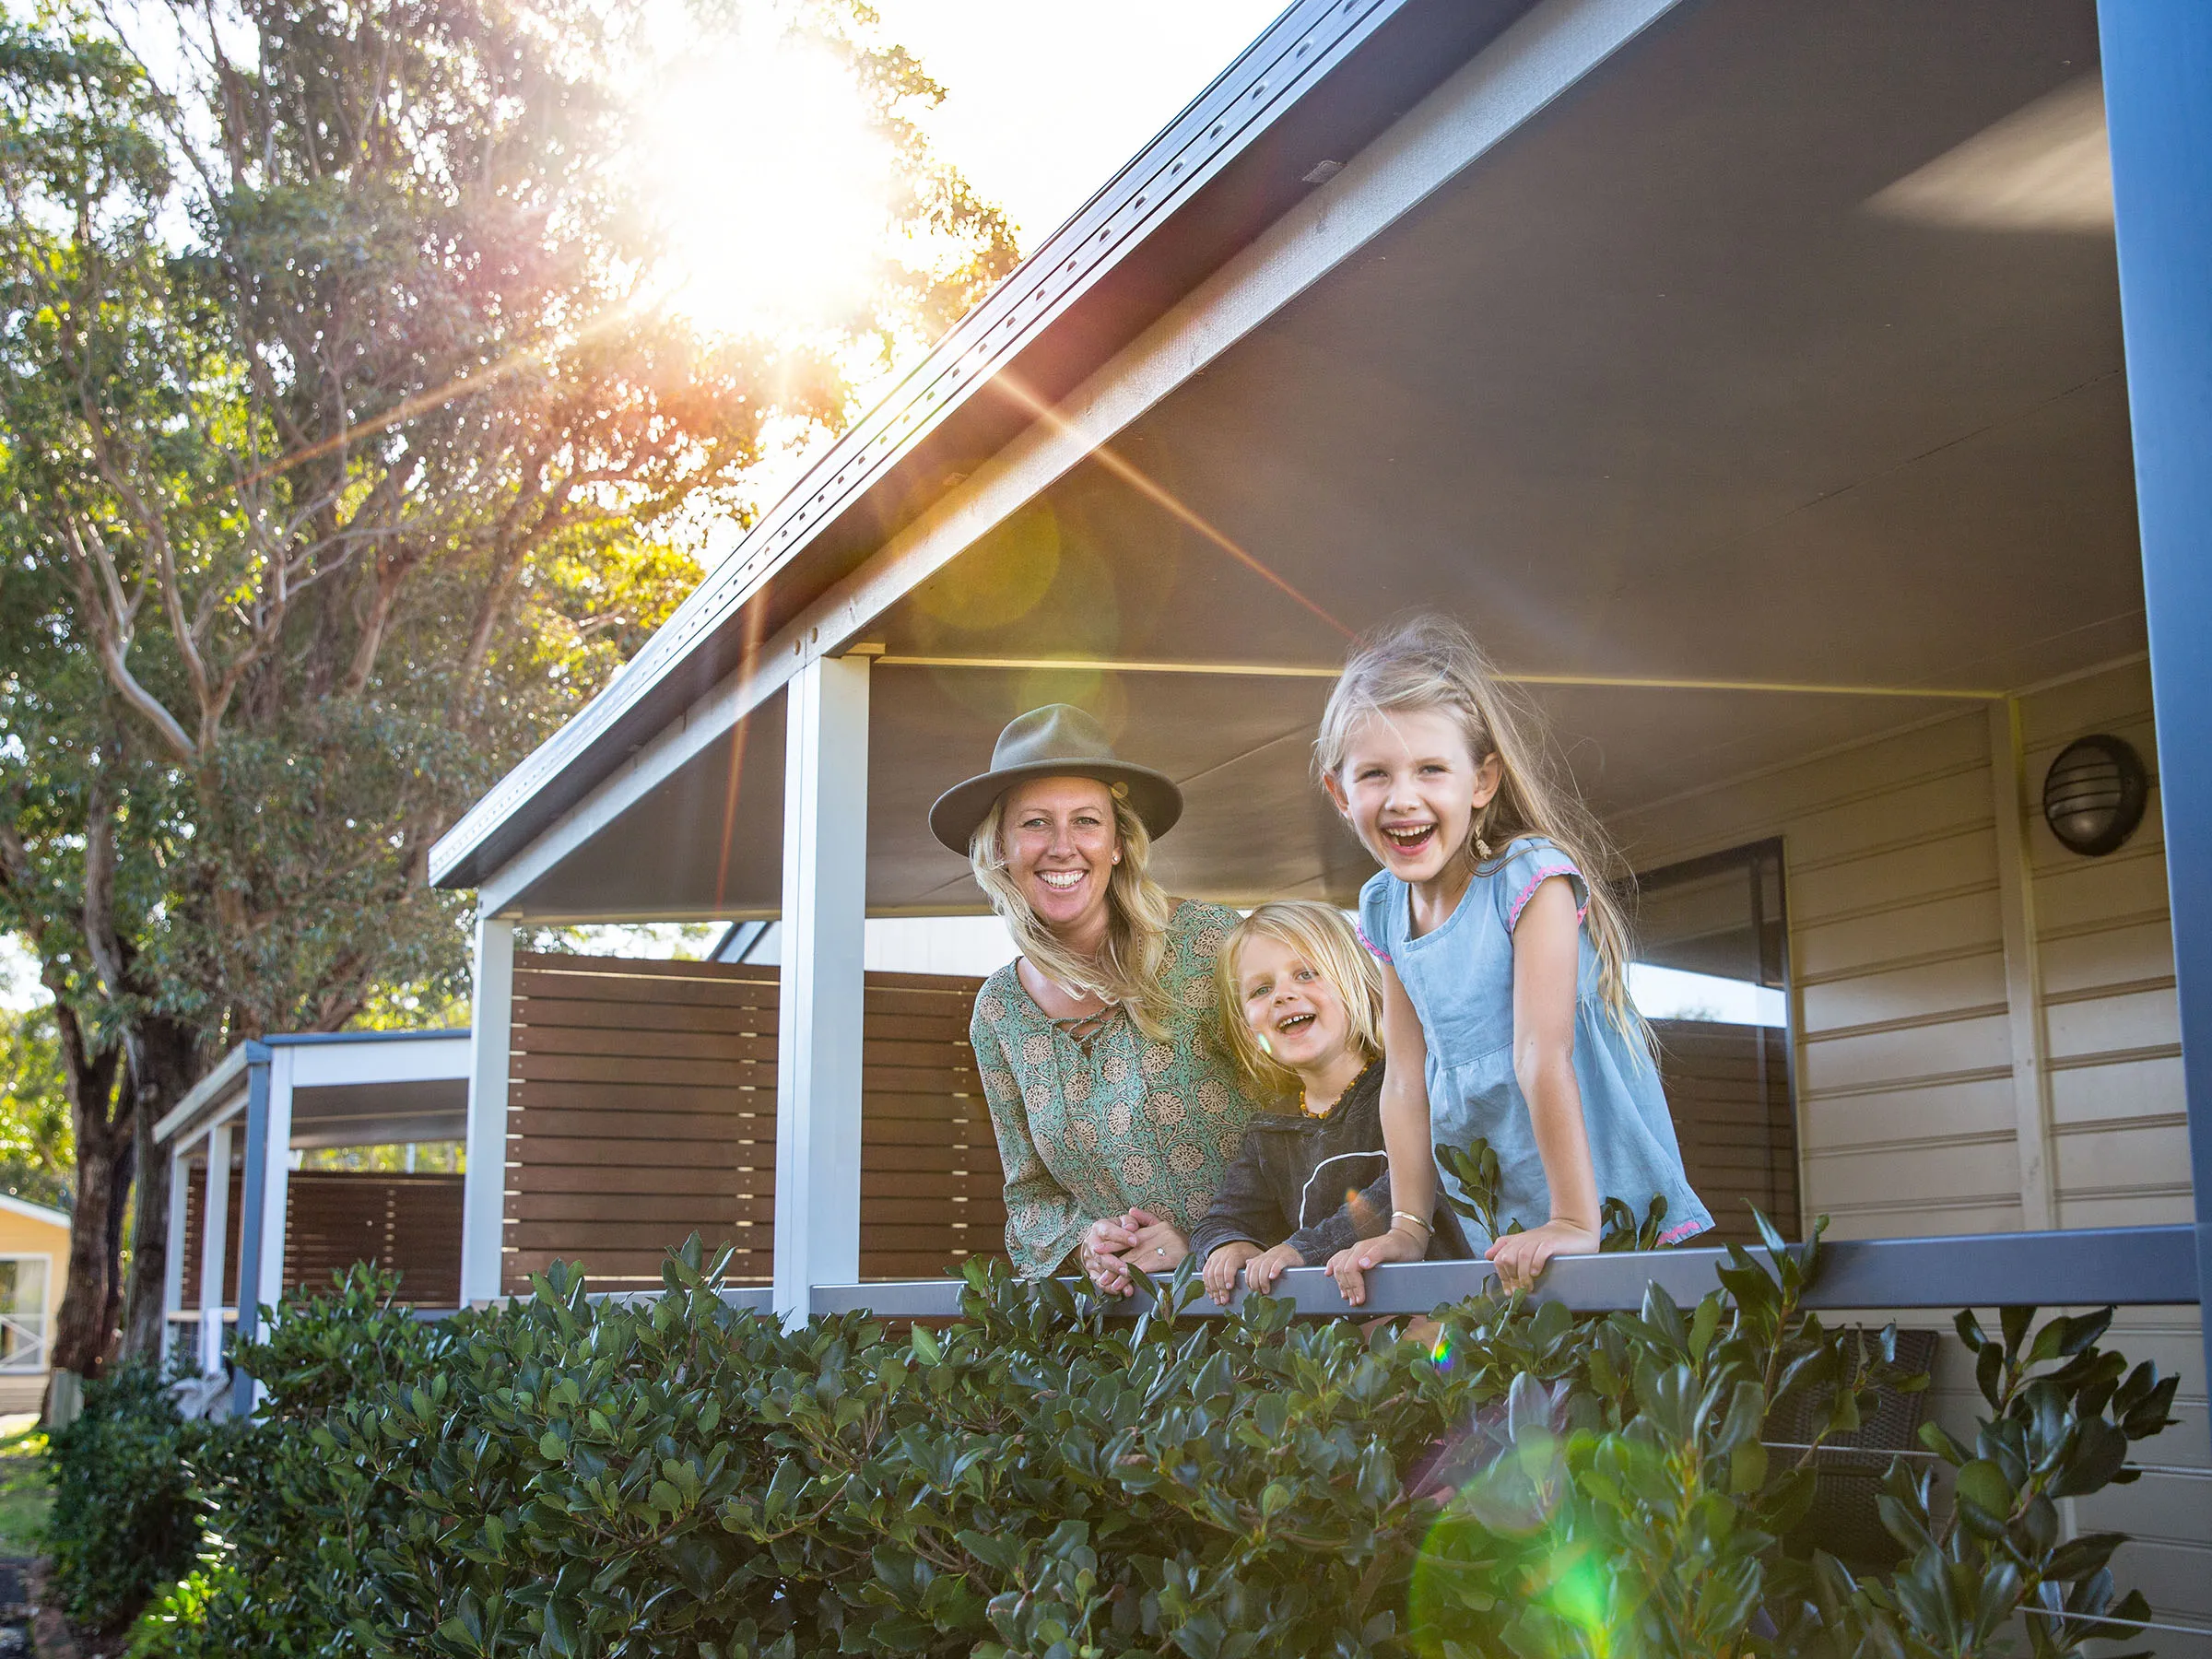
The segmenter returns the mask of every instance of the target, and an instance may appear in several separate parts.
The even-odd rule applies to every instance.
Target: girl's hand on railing
[[[1364,1273],[1372,1267],[1393,1262],[1418,1261],[1427,1254],[1428,1237],[1413,1228],[1401,1225],[1376,1238],[1365,1240],[1334,1255],[1326,1268],[1336,1281],[1347,1304],[1357,1308],[1365,1302]]]
[[[1285,1242],[1258,1254],[1244,1266],[1243,1275],[1247,1288],[1257,1294],[1270,1291],[1284,1271],[1307,1265],[1300,1253]]]
[[[1202,1278],[1207,1292],[1217,1305],[1226,1306],[1230,1300],[1240,1275],[1247,1263],[1262,1253],[1259,1246],[1249,1241],[1231,1241],[1216,1247],[1207,1256],[1202,1271]]]
[[[1532,1288],[1553,1255],[1596,1254],[1600,1241],[1595,1231],[1576,1222],[1554,1219],[1536,1229],[1496,1239],[1485,1253],[1497,1269],[1501,1287],[1509,1292]]]

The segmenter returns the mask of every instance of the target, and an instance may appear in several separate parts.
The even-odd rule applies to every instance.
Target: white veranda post
[[[164,1298],[161,1364],[166,1370],[171,1356],[171,1345],[177,1334],[176,1317],[184,1311],[184,1259],[188,1246],[189,1197],[187,1184],[192,1175],[186,1147],[180,1144],[170,1150],[170,1181],[168,1192],[167,1238],[164,1280]]]
[[[788,682],[772,1307],[789,1324],[806,1318],[812,1285],[853,1283],[858,1278],[869,658],[855,656],[812,660]]]
[[[258,1249],[253,1265],[256,1282],[250,1295],[241,1282],[240,1300],[241,1319],[244,1320],[255,1306],[276,1307],[282,1300],[286,1280],[286,1241],[294,1078],[299,1052],[288,1047],[276,1049],[270,1059],[266,1102],[258,1142],[253,1151],[260,1161]]]
[[[208,1131],[202,1215],[203,1231],[200,1262],[199,1307],[199,1359],[202,1375],[216,1376],[223,1371],[223,1289],[225,1277],[232,1132],[228,1121]]]
[[[461,1289],[464,1306],[500,1296],[513,986],[514,922],[508,918],[480,914],[477,923],[465,1158]]]

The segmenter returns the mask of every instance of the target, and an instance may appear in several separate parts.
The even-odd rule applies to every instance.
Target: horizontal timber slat
[[[512,1062],[512,1080],[522,1082],[571,1082],[616,1084],[646,1083],[722,1088],[743,1083],[771,1090],[775,1085],[775,1062],[661,1059],[625,1055],[592,1055],[535,1053],[520,1047]],[[514,1037],[518,1044],[527,1043],[530,1034],[519,1030]]]
[[[771,1263],[775,1159],[777,971],[724,964],[655,963],[542,953],[517,957],[505,1199],[505,1287],[512,1294],[552,1260],[582,1261],[588,1277],[605,1287],[657,1287],[663,1253],[696,1230],[712,1249],[735,1238],[742,1249],[732,1271],[743,1281],[765,1279]],[[863,1277],[929,1277],[963,1258],[1002,1252],[1005,1217],[997,1147],[967,1036],[979,979],[869,973],[864,1001],[861,1257]]]
[[[533,1166],[529,1178],[529,1194],[633,1194],[632,1210],[637,1209],[636,1199],[661,1196],[676,1199],[692,1195],[727,1194],[735,1189],[730,1170],[657,1166],[612,1168],[603,1165]],[[750,1194],[757,1197],[772,1197],[772,1169],[764,1169],[745,1177]],[[511,1170],[507,1200],[512,1203],[517,1195]]]
[[[677,1226],[683,1230],[773,1222],[773,1196],[740,1195],[726,1193],[673,1194],[641,1205],[635,1194],[581,1193],[533,1193],[510,1194],[506,1200],[506,1216],[511,1220],[536,1222],[636,1222],[658,1227]]]
[[[527,1017],[529,1026],[562,1029],[608,1029],[637,1031],[765,1030],[772,1035],[776,1022],[776,1007],[753,1003],[741,1006],[671,1005],[658,1003],[568,998],[553,994],[533,995],[516,1010],[518,1025]]]
[[[772,1118],[775,1097],[773,1082],[759,1088],[733,1085],[712,1088],[676,1085],[559,1081],[514,1082],[510,1088],[512,1108],[572,1108],[598,1113],[613,1109],[696,1113],[710,1116],[731,1112],[757,1111]]]
[[[615,1222],[574,1221],[547,1222],[510,1222],[506,1240],[520,1250],[551,1250],[585,1262],[588,1269],[600,1252],[641,1249],[660,1253],[681,1245],[691,1231],[699,1230],[710,1250],[742,1237],[748,1231],[755,1235],[753,1241],[765,1253],[769,1230],[765,1224],[757,1228],[726,1225],[712,1228],[679,1222],[639,1221],[633,1219]]]
[[[596,1111],[584,1107],[530,1108],[527,1132],[534,1136],[589,1136],[610,1134],[629,1140],[707,1140],[718,1143],[728,1138],[727,1124],[732,1118],[746,1118],[760,1125],[752,1137],[773,1141],[772,1098],[736,1111],[666,1111],[633,1110],[619,1102],[612,1103],[612,1109]]]
[[[620,1056],[641,1059],[703,1060],[775,1064],[776,1045],[774,1035],[728,1030],[638,1030],[624,1027],[560,1027],[547,1024],[516,1028],[516,1041],[533,1055]]]
[[[510,1143],[511,1176],[514,1168],[527,1169],[540,1163],[578,1166],[597,1162],[632,1167],[714,1165],[733,1172],[745,1163],[772,1164],[773,1135],[753,1145],[766,1147],[766,1152],[747,1159],[736,1156],[743,1143],[734,1137],[723,1143],[706,1139],[677,1141],[633,1141],[611,1138],[525,1136]]]

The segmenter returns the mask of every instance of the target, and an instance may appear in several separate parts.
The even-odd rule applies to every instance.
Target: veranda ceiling
[[[1931,6],[1919,0],[1778,8],[1760,0],[1691,0],[1662,20],[1444,190],[1190,382],[884,618],[871,701],[869,905],[880,912],[974,908],[962,864],[929,841],[923,814],[937,790],[981,766],[1004,719],[1052,696],[1099,707],[1130,752],[1185,781],[1190,811],[1161,853],[1177,891],[1238,900],[1289,891],[1347,897],[1370,867],[1308,782],[1306,752],[1326,679],[944,665],[1034,658],[1324,667],[1342,655],[1343,633],[1416,605],[1463,615],[1509,669],[1557,679],[1693,680],[1857,687],[1906,697],[1550,685],[1536,688],[1594,803],[1611,813],[1958,706],[1932,694],[2015,688],[2140,648],[2141,604],[2112,243],[2105,229],[1983,229],[1882,212],[1871,199],[2009,117],[2095,75],[2095,15],[2087,0]],[[535,913],[629,916],[772,912],[780,900],[782,743],[775,703],[540,878],[521,901]]]

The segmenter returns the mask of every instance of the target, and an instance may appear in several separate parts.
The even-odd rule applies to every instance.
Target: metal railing
[[[2194,1305],[2199,1300],[2194,1228],[2171,1226],[1823,1242],[1819,1272],[1801,1305],[1815,1310],[1957,1309],[2009,1305]],[[1647,1284],[1658,1284],[1679,1303],[1691,1304],[1720,1286],[1716,1271],[1729,1261],[1719,1249],[1674,1249],[1555,1259],[1533,1295],[1582,1312],[1640,1307]],[[1497,1275],[1485,1262],[1428,1262],[1379,1267],[1368,1276],[1368,1301],[1353,1309],[1323,1268],[1293,1269],[1283,1276],[1275,1293],[1306,1315],[1400,1315],[1419,1313],[1488,1290]],[[893,1317],[947,1317],[959,1314],[962,1282],[950,1278],[814,1287],[810,1310],[817,1314],[863,1311]],[[763,1288],[724,1292],[730,1305],[770,1310],[770,1291]],[[1245,1293],[1240,1289],[1226,1309],[1202,1296],[1185,1311],[1188,1317],[1234,1313]],[[1149,1297],[1124,1298],[1118,1308],[1133,1315],[1151,1305]]]

